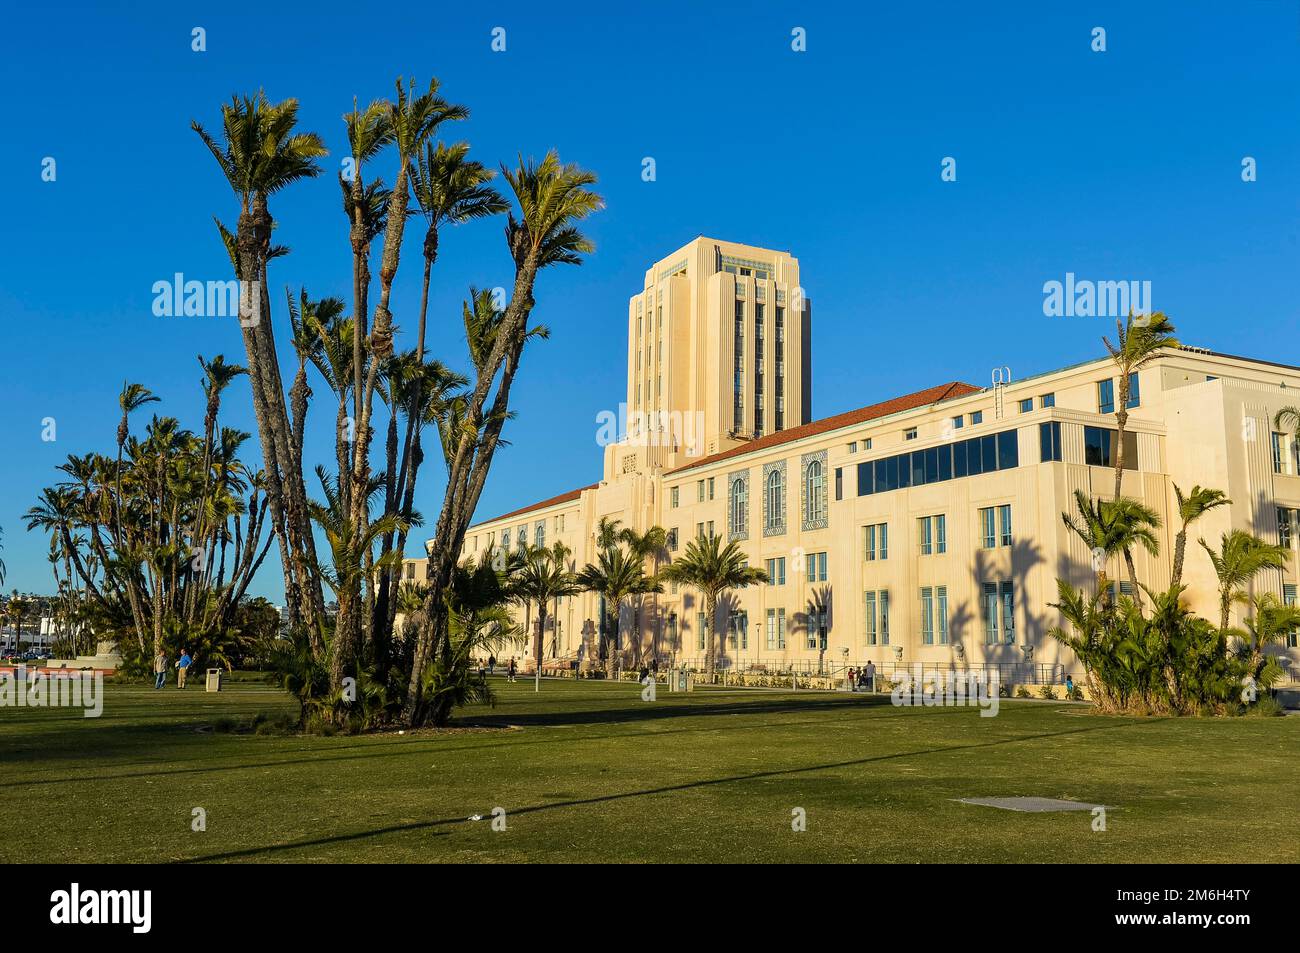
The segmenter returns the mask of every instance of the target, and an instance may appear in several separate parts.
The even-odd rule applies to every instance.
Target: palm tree
[[[716,653],[715,634],[718,599],[727,590],[768,582],[768,575],[762,570],[748,566],[746,558],[735,542],[729,542],[723,547],[719,536],[706,536],[689,542],[684,554],[668,565],[661,574],[662,578],[698,589],[703,595],[706,608],[705,625],[707,632],[707,672],[710,676],[714,673]]]
[[[1154,531],[1162,526],[1162,520],[1154,509],[1130,498],[1119,497],[1113,500],[1103,502],[1102,507],[1107,510],[1115,533],[1117,545],[1124,558],[1135,603],[1140,608],[1142,604],[1141,588],[1138,583],[1132,551],[1135,546],[1141,546],[1153,557],[1159,554],[1159,543]]]
[[[601,619],[601,647],[605,657],[607,675],[612,677],[616,668],[620,610],[624,599],[649,592],[662,592],[662,585],[656,580],[646,577],[642,561],[617,544],[598,551],[596,562],[587,564],[577,577],[580,587],[603,596],[605,609]]]
[[[124,382],[119,398],[119,406],[121,410],[121,417],[117,430],[117,461],[115,473],[115,488],[118,499],[122,498],[121,469],[124,447],[129,434],[129,415],[146,404],[161,400],[141,384]],[[116,524],[118,538],[121,538],[121,522],[119,514]]]
[[[639,533],[631,527],[625,527],[618,536],[628,547],[632,555],[638,559],[651,561],[650,578],[657,578],[660,555],[666,555],[667,539],[667,530],[660,526],[654,525]],[[643,595],[637,595],[633,602],[633,666],[640,666],[642,654],[641,616],[644,600]],[[656,643],[654,650],[657,657],[658,647]]]
[[[1111,606],[1110,588],[1106,569],[1109,558],[1122,551],[1126,542],[1127,528],[1120,524],[1114,509],[1101,500],[1094,500],[1081,490],[1076,489],[1074,493],[1077,514],[1062,513],[1064,525],[1078,536],[1090,550],[1097,583],[1097,593],[1104,608]]]
[[[551,600],[575,594],[583,590],[577,577],[567,564],[571,552],[564,544],[556,541],[551,548],[531,547],[526,551],[523,563],[513,575],[511,582],[511,590],[515,600],[525,605],[535,603],[537,607],[537,632],[535,642],[535,691],[540,691],[540,673],[543,657],[543,642],[549,605]]]
[[[1159,350],[1179,346],[1174,327],[1163,312],[1153,312],[1135,325],[1133,313],[1131,309],[1125,321],[1116,320],[1117,344],[1104,337],[1103,341],[1119,373],[1119,392],[1116,410],[1115,482],[1114,499],[1119,500],[1122,485],[1124,436],[1128,418],[1128,404],[1130,396],[1130,376],[1153,359]]]
[[[1228,630],[1231,606],[1234,601],[1243,601],[1246,597],[1246,587],[1257,574],[1266,569],[1282,569],[1291,553],[1287,547],[1268,543],[1243,530],[1233,530],[1221,536],[1220,548],[1217,552],[1209,546],[1203,538],[1198,540],[1209,556],[1217,576],[1220,590],[1220,631]]]
[[[1220,490],[1194,486],[1191,492],[1185,496],[1179,487],[1175,484],[1174,489],[1178,505],[1178,511],[1181,527],[1176,536],[1171,586],[1180,586],[1183,569],[1188,527],[1210,510],[1231,503],[1230,499]]]
[[[603,207],[603,199],[588,187],[596,182],[595,175],[574,165],[563,165],[552,151],[540,163],[522,160],[514,171],[502,171],[519,205],[519,215],[509,214],[505,235],[516,269],[511,297],[499,319],[493,319],[490,345],[474,358],[475,381],[449,415],[442,439],[448,479],[429,554],[429,580],[436,591],[448,585],[479,499],[506,420],[510,416],[509,397],[523,349],[532,334],[528,324],[535,304],[534,287],[539,272],[556,264],[579,264],[595,247],[576,225]],[[447,639],[446,613],[431,599],[429,619],[416,648],[404,717],[411,723],[418,723],[424,715],[422,698],[423,668],[438,644]]]
[[[1266,592],[1254,597],[1251,601],[1252,614],[1244,622],[1244,643],[1249,654],[1248,659],[1249,673],[1258,680],[1262,668],[1264,648],[1268,645],[1279,641],[1300,627],[1300,607],[1285,604],[1274,593]]]
[[[296,132],[298,105],[296,98],[270,104],[261,90],[253,96],[236,97],[221,109],[225,144],[218,143],[196,120],[190,124],[214,157],[241,205],[233,245],[237,280],[257,283],[257,301],[249,293],[251,314],[241,315],[240,323],[247,355],[247,364],[273,522],[281,542],[281,558],[291,625],[307,622],[313,650],[323,652],[323,600],[302,472],[292,467],[291,432],[271,321],[266,281],[266,262],[275,253],[270,241],[273,223],[268,204],[269,196],[295,182],[320,174],[316,160],[327,153],[322,141],[315,133]]]

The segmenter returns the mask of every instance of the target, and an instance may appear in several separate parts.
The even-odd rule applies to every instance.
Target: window
[[[511,529],[503,529],[501,537],[502,549],[504,553],[508,554],[511,547]]]
[[[1140,400],[1139,377],[1138,372],[1134,372],[1129,375],[1129,394],[1127,404],[1128,409],[1140,407]]]
[[[711,521],[707,521],[707,535],[711,540],[715,535],[715,526],[714,521],[710,520]]]
[[[679,487],[672,487],[670,490],[670,508],[676,509],[679,505]]]
[[[867,590],[864,594],[864,641],[866,645],[871,646],[878,644],[878,628],[876,610],[876,592]]]
[[[546,546],[545,539],[546,535],[545,530],[545,521],[540,521],[535,524],[534,531],[534,545],[539,548]]]
[[[934,645],[934,612],[933,591],[932,587],[922,587],[920,591],[921,611],[921,627],[922,643],[926,645]]]
[[[1040,462],[1060,462],[1062,458],[1060,421],[1052,421],[1039,425],[1040,440]]]
[[[1098,382],[1097,386],[1098,396],[1098,407],[1099,413],[1107,414],[1115,412],[1114,379],[1106,379]]]
[[[864,561],[886,560],[888,553],[888,528],[886,523],[868,525],[863,527],[864,551]]]
[[[825,649],[826,637],[825,633],[827,617],[826,608],[813,608],[809,610],[806,641],[807,649]]]
[[[889,592],[886,590],[881,590],[878,594],[879,611],[880,613],[879,628],[881,641],[881,645],[890,645],[889,630]]]
[[[731,484],[731,502],[729,522],[729,533],[734,536],[746,533],[748,515],[747,494],[747,481],[742,477],[736,477]]]
[[[1001,546],[1010,546],[1012,543],[1012,525],[1011,504],[997,506],[999,526],[999,541]]]
[[[781,557],[766,560],[766,564],[765,568],[769,579],[769,585],[777,586],[784,585],[786,581],[786,561],[785,557]]]
[[[906,428],[904,432],[904,440],[917,440],[918,432],[916,427]]]
[[[414,563],[408,563],[406,566],[406,573],[405,578],[408,580],[415,580],[415,570],[416,568]]]
[[[848,444],[848,453],[853,454],[857,452],[857,441],[853,441]]]
[[[1283,603],[1289,606],[1295,606],[1297,603],[1297,588],[1295,584],[1283,584]],[[1285,643],[1287,648],[1296,648],[1298,644],[1298,633],[1296,629],[1292,629],[1285,635]]]
[[[516,536],[516,544],[518,552],[524,552],[527,547],[527,526],[520,526],[517,531]]]
[[[812,460],[807,464],[805,479],[804,523],[812,523],[825,519],[826,511],[826,486],[823,466],[819,460]]]
[[[837,467],[834,472],[835,476],[835,499],[838,501],[843,499],[843,468]]]
[[[766,517],[766,528],[770,530],[780,530],[784,527],[785,517],[785,475],[783,470],[772,470],[768,475],[766,489],[767,498]]]
[[[671,552],[675,552],[678,550],[679,540],[678,528],[674,527],[667,532],[666,537],[666,543],[667,549]]]
[[[743,610],[734,610],[729,613],[728,624],[728,634],[727,638],[729,647],[734,650],[738,648],[742,650],[747,650],[747,613]]]
[[[1275,473],[1287,473],[1287,467],[1285,449],[1286,434],[1274,432],[1271,435],[1271,442],[1273,465],[1273,469]]]
[[[1031,413],[1034,408],[1032,398],[1028,398],[1019,400],[1019,413]]]
[[[786,646],[785,640],[786,632],[786,609],[767,609],[767,624],[766,641],[768,650],[783,650]]]
[[[977,411],[970,414],[970,422],[973,426],[982,423],[983,418],[982,411]]]
[[[949,638],[947,600],[946,586],[938,586],[936,590],[938,629],[938,641],[940,645],[948,644]]]
[[[964,416],[958,415],[951,418],[951,425],[954,430],[963,428],[965,423]]]
[[[564,532],[565,526],[565,514],[559,514],[556,518],[556,530],[558,534]]]
[[[865,591],[864,596],[864,640],[866,645],[889,645],[889,593],[886,589],[878,591]]]
[[[999,643],[998,630],[998,592],[996,583],[983,583],[981,594],[981,611],[982,619],[985,630],[985,644],[990,645],[995,645]]]
[[[988,507],[979,509],[981,548],[994,548],[997,544],[995,516],[994,508]]]
[[[1278,530],[1279,544],[1289,548],[1292,544],[1294,536],[1294,530],[1297,520],[1298,511],[1287,508],[1278,507],[1276,511]]]
[[[698,522],[696,525],[696,535],[697,539],[703,539],[705,536],[705,522]]]
[[[1113,429],[1084,426],[1084,437],[1085,461],[1086,465],[1113,467],[1115,463],[1116,439],[1117,431]],[[1135,432],[1126,430],[1124,437],[1124,452],[1123,469],[1138,470],[1137,451],[1137,436]]]
[[[1014,644],[1015,638],[1014,613],[1014,584],[1009,581],[1001,582],[1002,625],[1003,629],[1003,640],[1006,645]]]
[[[942,554],[946,552],[946,515],[940,515],[918,518],[918,542],[920,555]]]
[[[1049,408],[1055,406],[1055,398],[1054,393],[1050,393],[1041,396],[1039,399],[1040,408]]]
[[[864,449],[868,450],[872,449],[873,442],[871,438],[867,438],[864,443]]]
[[[713,500],[715,496],[715,478],[708,478],[707,482],[708,486],[707,487],[708,493],[707,495],[709,500]]]
[[[827,582],[827,552],[807,554],[806,559],[808,582]]]
[[[697,502],[703,502],[705,499],[705,483],[702,479],[697,481]]]
[[[697,615],[697,650],[702,651],[706,651],[706,612],[699,612]]]

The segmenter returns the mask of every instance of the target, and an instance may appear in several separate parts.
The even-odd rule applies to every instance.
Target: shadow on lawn
[[[830,770],[861,766],[915,757],[991,748],[1023,742],[1125,728],[1138,724],[1153,724],[1157,721],[1097,725],[969,744],[914,750],[793,768],[774,769],[700,780],[613,794],[564,800],[512,809],[508,813],[513,817],[566,808],[590,806],[635,798],[668,794],[728,784],[782,777],[791,777]],[[335,843],[353,841],[395,833],[434,832],[436,837],[448,834],[434,829],[456,825],[477,823],[466,818],[444,818],[435,820],[395,825],[364,831],[253,848],[209,854],[178,861],[184,863],[196,863],[243,859]]]

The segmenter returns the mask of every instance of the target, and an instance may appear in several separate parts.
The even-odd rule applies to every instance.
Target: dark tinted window
[[[1062,459],[1061,453],[1060,422],[1054,421],[1040,424],[1040,462],[1058,461]]]
[[[1002,432],[997,435],[999,470],[1018,467],[1018,435],[1016,430]]]

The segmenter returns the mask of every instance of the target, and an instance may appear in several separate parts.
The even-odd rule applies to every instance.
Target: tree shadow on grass
[[[1024,742],[1126,728],[1144,722],[1131,722],[1123,724],[1103,724],[967,744],[913,750],[792,768],[783,768],[724,776],[613,794],[571,799],[510,809],[509,816],[516,817],[560,809],[591,806],[643,797],[677,793],[722,785],[784,777],[795,777],[819,772],[963,751],[987,749]],[[467,818],[442,818],[314,839],[209,854],[186,859],[179,862],[198,863],[248,859],[271,854],[342,842],[350,842],[393,833],[434,832],[437,837],[448,835],[435,829],[456,825],[478,823]]]

